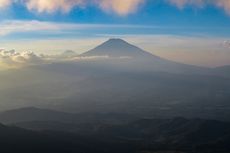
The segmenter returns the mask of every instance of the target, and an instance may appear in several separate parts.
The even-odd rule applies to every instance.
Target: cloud
[[[87,24],[67,23],[63,23],[49,22],[34,20],[26,21],[28,20],[7,20],[5,21],[0,22],[0,36],[5,36],[14,33],[34,32],[40,32],[44,33],[48,32],[50,34],[61,34],[70,32],[73,33],[73,31],[85,29],[95,29],[102,28],[100,29],[107,28],[154,28],[150,26],[129,25],[125,25],[113,24],[114,25],[106,24]]]
[[[7,7],[11,5],[13,1],[11,0],[0,0],[0,9],[5,9],[3,8]]]
[[[222,45],[224,46],[222,47],[229,48],[230,50],[230,41],[228,40],[224,41],[223,41]]]
[[[206,0],[169,0],[170,3],[177,6],[178,8],[182,9],[187,5],[191,5],[200,7],[204,5],[205,1]]]
[[[146,0],[26,0],[25,3],[26,7],[31,11],[35,11],[39,13],[52,13],[58,11],[62,11],[60,12],[66,13],[70,12],[73,8],[86,6],[92,4],[97,6],[103,10],[107,12],[112,12],[122,16],[127,15],[136,11],[138,7],[141,3],[145,1]]]
[[[25,21],[13,20],[11,21],[6,21],[0,22],[0,36],[3,36],[11,33],[18,32],[38,31],[47,30],[58,30],[59,28],[59,26],[55,24],[47,22],[42,22],[34,20],[30,21]]]
[[[96,1],[97,3],[100,7],[101,8],[105,11],[108,12],[114,12],[119,15],[124,16],[128,14],[132,13],[136,11],[140,5],[141,4],[145,1],[143,0],[108,0],[110,1],[106,0],[98,0]]]
[[[0,9],[9,6],[14,3],[19,3],[26,6],[26,8],[30,11],[40,13],[48,13],[50,14],[59,11],[63,13],[67,13],[71,11],[73,9],[79,7],[86,7],[92,5],[93,5],[102,9],[103,11],[111,13],[111,12],[123,16],[127,15],[136,11],[140,5],[142,3],[147,0],[0,0]]]
[[[44,62],[42,58],[36,55],[35,53],[31,52],[17,52],[14,50],[7,51],[5,50],[0,50],[0,65],[4,65],[6,67],[15,67],[13,68],[24,66],[33,65],[42,64]]]
[[[77,6],[81,6],[86,2],[83,0],[26,0],[25,3],[27,8],[31,11],[35,11],[39,13],[52,13],[58,11],[60,11],[66,13],[73,9],[73,8]]]
[[[34,64],[40,64],[42,61],[42,59],[34,53],[32,52],[21,52],[23,53],[19,53],[16,55],[11,57],[13,60],[14,61],[18,63]]]
[[[80,56],[72,58],[71,60],[81,61],[94,60],[98,60],[109,59],[110,57],[106,55],[102,56]]]
[[[170,3],[176,6],[181,9],[183,9],[185,6],[190,5],[198,7],[204,7],[206,5],[212,5],[218,7],[222,9],[224,9],[224,11],[230,15],[230,0],[168,0]]]
[[[230,16],[230,1],[228,0],[216,0],[216,5],[224,9],[226,13],[227,12]]]
[[[152,0],[0,0],[0,9],[3,9],[9,6],[14,3],[17,4],[23,5],[30,11],[38,13],[46,13],[51,14],[56,12],[69,13],[72,9],[79,8],[85,8],[93,6],[95,6],[99,8],[108,13],[114,13],[121,16],[125,16],[135,12],[140,8],[141,4]],[[192,6],[201,8],[206,6],[207,5],[212,5],[220,8],[230,15],[230,0],[163,0],[165,1],[179,8],[179,9],[183,9],[186,6]]]
[[[30,51],[18,52],[14,50],[8,50],[0,49],[0,70],[6,68],[8,69],[13,68],[22,68],[28,66],[34,65],[49,64],[55,62],[69,62],[88,61],[108,60],[114,59],[118,60],[122,60],[131,59],[132,57],[123,56],[115,58],[107,55],[97,56],[81,56],[72,51],[71,50],[72,53],[67,55],[66,57],[66,52],[57,54],[39,54],[41,55],[35,54],[36,53]]]
[[[85,25],[69,24],[65,24],[50,22],[45,22],[34,20],[29,21],[11,20],[7,20],[9,21],[4,21],[0,22],[0,36],[4,36],[12,33],[16,33],[36,31],[48,31],[50,32],[55,31],[59,31],[65,29],[63,30],[69,29],[73,29],[86,28],[89,26]]]

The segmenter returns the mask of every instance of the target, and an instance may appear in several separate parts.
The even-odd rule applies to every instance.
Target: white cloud
[[[215,2],[217,6],[221,7],[222,8],[230,15],[230,0],[216,0],[216,2]]]
[[[77,6],[81,6],[86,2],[83,0],[26,0],[25,3],[25,4],[30,11],[35,11],[39,13],[44,13],[42,12],[48,13],[52,13],[56,11],[61,11],[65,13],[69,12],[72,9]]]
[[[106,12],[111,13],[111,12],[117,14],[121,16],[125,16],[131,13],[132,13],[136,12],[141,5],[143,3],[149,1],[147,0],[0,0],[0,9],[3,9],[9,6],[14,3],[25,5],[28,10],[31,11],[39,13],[53,13],[59,11],[64,13],[68,13],[69,12],[73,9],[79,7],[83,8],[82,7],[86,8],[93,5],[100,8],[101,9]],[[213,5],[222,9],[227,13],[230,15],[230,0],[164,0],[167,2],[178,7],[178,8],[183,9],[185,6],[190,5],[197,7],[203,7],[207,5]]]
[[[111,57],[106,55],[98,56],[82,56],[75,54],[68,56],[63,56],[63,54],[54,54],[56,55],[43,54],[39,55],[39,56],[33,52],[17,52],[14,50],[7,51],[5,50],[0,50],[0,70],[6,68],[8,69],[13,68],[22,68],[28,66],[34,65],[49,64],[55,62],[70,62],[89,61],[108,60],[114,59],[117,60],[127,60],[133,58],[131,57],[123,56],[115,58],[116,57]]]
[[[7,7],[11,5],[13,1],[11,0],[0,0],[0,9],[5,9],[3,8]]]
[[[100,8],[104,11],[108,12],[112,12],[122,16],[127,15],[136,11],[140,5],[142,3],[147,0],[0,0],[0,9],[8,6],[14,3],[20,3],[26,6],[29,11],[31,11],[39,13],[53,13],[57,11],[61,12],[66,13],[70,12],[73,8],[80,7],[86,7],[92,5],[94,5]]]
[[[42,59],[34,53],[32,52],[24,52],[20,53],[14,56],[12,56],[13,61],[17,62],[18,63],[23,63],[36,64],[40,64],[42,61]]]
[[[18,67],[32,65],[42,64],[44,62],[42,58],[36,55],[35,53],[31,52],[17,52],[13,50],[8,51],[4,50],[0,50],[0,65],[4,65],[6,67]]]
[[[88,5],[92,5],[92,4],[97,6],[103,10],[107,12],[112,12],[123,16],[132,13],[137,10],[141,3],[145,1],[146,0],[25,0],[25,4],[30,11],[35,11],[39,13],[52,13],[58,11],[60,11],[66,13],[70,12],[73,8],[80,7],[84,7]]]
[[[72,32],[71,30],[80,30],[84,29],[105,28],[153,28],[155,27],[148,26],[128,25],[118,25],[112,24],[114,25],[106,24],[86,24],[68,23],[64,23],[48,22],[33,20],[29,21],[17,20],[6,20],[8,21],[4,21],[0,22],[0,36],[4,36],[13,33],[32,32],[40,31],[44,32],[48,32],[49,34],[53,33],[57,34],[59,31],[59,33],[63,33],[71,31]]]
[[[177,6],[178,8],[182,9],[187,5],[199,6],[200,7],[204,5],[205,1],[206,0],[169,0],[170,3]]]
[[[92,4],[97,6],[103,10],[107,12],[112,12],[122,16],[127,15],[130,13],[132,13],[137,10],[141,3],[145,1],[146,0],[25,0],[25,4],[29,11],[35,11],[39,13],[52,13],[58,11],[62,11],[60,12],[66,13],[70,12],[73,8],[80,7],[84,7],[88,5],[92,5]]]
[[[0,22],[0,36],[3,36],[11,33],[18,32],[25,32],[32,31],[49,30],[57,30],[60,28],[55,24],[54,24],[47,22],[41,22],[33,20],[31,21],[20,21],[14,20],[12,21],[6,21]]]
[[[229,40],[225,40],[226,41],[223,41],[222,45],[224,46],[222,47],[229,48],[230,50],[230,41]]]
[[[72,58],[71,60],[80,60],[78,61],[85,60],[96,60],[105,59],[109,59],[110,57],[106,55],[102,56],[80,56]]]
[[[181,9],[185,7],[187,5],[192,5],[198,7],[196,6],[201,7],[202,7],[206,5],[213,5],[222,9],[224,9],[224,11],[230,15],[230,0],[167,0],[172,4],[177,6],[177,7]]]
[[[119,15],[124,16],[131,13],[135,12],[138,8],[145,0],[108,0],[110,1],[106,0],[96,0],[97,3],[100,7],[101,8],[105,11],[108,12],[114,12],[118,14]]]

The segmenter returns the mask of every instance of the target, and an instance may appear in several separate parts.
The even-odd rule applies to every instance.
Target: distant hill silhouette
[[[72,57],[77,56],[77,53],[71,50],[67,50],[65,51],[61,54],[62,55],[60,56],[66,58],[64,57],[68,58],[66,57]]]
[[[47,120],[56,121],[54,120],[60,121],[69,120],[73,117],[72,116],[71,114],[57,111],[45,109],[41,109],[33,107],[26,107],[24,108],[18,109],[6,111],[0,113],[0,122],[5,123],[9,123],[20,122],[37,120],[37,121],[41,120],[42,121],[49,121]]]
[[[118,122],[120,123],[134,120],[134,116],[128,115],[129,114],[103,113],[68,113],[54,110],[37,108],[35,107],[24,107],[26,108],[22,108],[16,109],[0,112],[0,122],[5,124],[24,123],[30,123],[34,121],[36,122],[34,123],[40,123],[40,125],[44,124],[49,124],[51,123],[58,124],[63,122],[68,124],[69,123],[78,123],[76,124],[83,123],[105,122],[114,123]]]

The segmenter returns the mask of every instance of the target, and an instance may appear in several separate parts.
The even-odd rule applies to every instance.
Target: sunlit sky
[[[7,50],[14,49],[18,51],[32,51],[37,53],[50,54],[54,54],[62,52],[66,50],[73,50],[80,54],[110,38],[122,38],[152,53],[165,58],[185,63],[212,67],[230,64],[230,0],[0,0],[0,48]]]

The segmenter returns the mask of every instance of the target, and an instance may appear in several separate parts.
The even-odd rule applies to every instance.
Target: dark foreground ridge
[[[8,126],[0,124],[0,135],[1,151],[5,153],[14,153],[18,152],[29,153],[74,153],[78,152],[91,153],[173,153],[229,153],[230,149],[230,123],[212,120],[196,119],[175,118],[173,119],[141,119],[129,122],[128,123],[112,124],[100,122],[96,123],[91,121],[87,123],[48,121],[30,121],[12,124]]]

